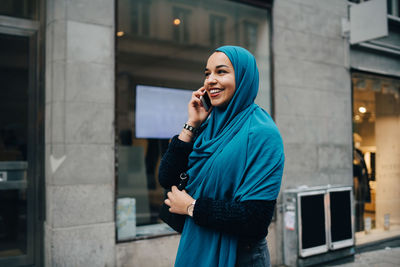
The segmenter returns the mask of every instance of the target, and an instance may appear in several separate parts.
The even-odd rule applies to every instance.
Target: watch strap
[[[193,217],[194,207],[194,206],[196,202],[196,200],[194,200],[187,208],[187,212],[190,217]]]
[[[193,133],[194,134],[198,133],[197,132],[197,129],[194,127],[186,123],[185,123],[183,127],[185,129]]]

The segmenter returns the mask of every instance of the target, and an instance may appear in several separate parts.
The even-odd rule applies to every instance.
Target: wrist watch
[[[194,200],[187,208],[187,212],[190,217],[193,217],[194,206],[196,202],[196,200]]]

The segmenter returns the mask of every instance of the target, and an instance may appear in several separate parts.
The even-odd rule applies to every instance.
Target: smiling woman
[[[188,120],[178,137],[174,137],[160,165],[159,176],[160,184],[167,189],[172,189],[164,203],[170,207],[169,212],[188,216],[184,223],[175,266],[250,266],[270,266],[269,254],[265,238],[268,231],[279,190],[283,171],[284,159],[283,144],[278,130],[268,113],[254,103],[259,87],[259,75],[254,56],[245,49],[237,46],[224,46],[217,49],[209,58],[206,65],[204,87],[194,92],[188,106]],[[177,190],[178,181],[177,173],[188,173],[189,179],[185,191]],[[199,98],[206,93],[210,95],[213,108],[206,112]]]

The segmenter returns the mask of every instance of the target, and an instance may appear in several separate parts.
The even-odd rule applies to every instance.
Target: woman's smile
[[[209,94],[211,98],[215,98],[219,96],[224,89],[218,88],[210,88],[209,90]]]

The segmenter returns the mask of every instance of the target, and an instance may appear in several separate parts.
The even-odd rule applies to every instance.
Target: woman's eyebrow
[[[219,68],[224,67],[229,68],[229,66],[225,65],[220,65],[216,66],[216,68]]]
[[[220,68],[224,67],[229,68],[229,66],[225,65],[218,65],[214,68],[218,69],[216,68]],[[206,67],[204,71],[209,71],[208,67],[207,69]]]

